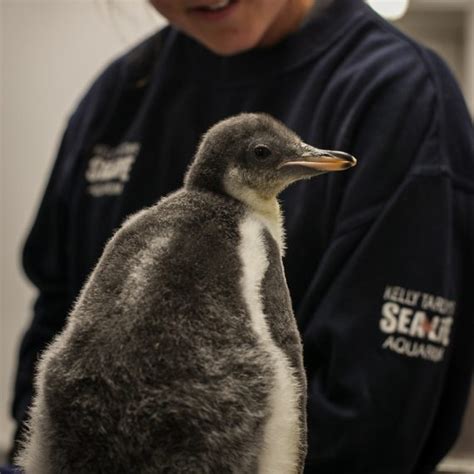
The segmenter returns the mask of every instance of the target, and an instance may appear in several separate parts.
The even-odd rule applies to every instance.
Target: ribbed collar
[[[368,8],[362,0],[316,0],[315,6],[306,18],[299,29],[274,46],[266,48],[257,48],[235,55],[227,57],[216,55],[188,36],[172,28],[172,34],[180,45],[180,57],[186,64],[182,64],[193,78],[229,85],[233,85],[237,83],[259,81],[280,75],[312,59],[326,49],[339,37],[345,34],[349,28],[359,21],[364,11]]]

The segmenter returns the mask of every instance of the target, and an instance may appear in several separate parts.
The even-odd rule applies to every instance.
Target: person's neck
[[[285,37],[298,29],[305,18],[318,0],[289,0],[288,7],[282,8],[272,25],[267,31],[258,45],[260,47],[269,47],[279,42]]]

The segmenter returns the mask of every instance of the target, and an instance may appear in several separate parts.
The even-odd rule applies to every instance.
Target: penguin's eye
[[[260,160],[264,160],[270,156],[271,154],[271,150],[265,145],[256,145],[254,149],[254,153],[257,159]]]

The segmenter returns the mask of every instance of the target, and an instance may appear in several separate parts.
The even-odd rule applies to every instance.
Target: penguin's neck
[[[281,255],[284,256],[285,246],[285,239],[283,223],[283,219],[279,203],[276,197],[265,198],[252,189],[245,186],[233,186],[227,181],[225,188],[228,194],[245,204],[249,209],[264,225],[268,230],[278,245]]]
[[[278,245],[282,257],[285,252],[285,237],[282,213],[277,198],[272,198],[268,204],[258,208],[251,206],[251,210],[262,222],[268,230]]]

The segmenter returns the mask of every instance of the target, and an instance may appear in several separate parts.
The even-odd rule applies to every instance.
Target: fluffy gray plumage
[[[36,381],[37,394],[31,412],[30,433],[17,462],[30,474],[159,473],[264,473],[301,473],[306,449],[305,406],[305,383],[300,342],[281,265],[281,225],[276,194],[293,181],[326,171],[351,167],[354,160],[345,155],[323,152],[304,145],[297,136],[271,117],[259,114],[243,114],[216,124],[204,137],[186,177],[184,187],[128,219],[108,243],[103,254],[80,294],[64,329],[44,353],[39,364]],[[290,466],[278,470],[266,464],[272,438],[281,434],[269,432],[278,397],[285,402],[277,377],[289,366],[288,381],[296,396],[298,415],[292,428],[297,435],[297,456]],[[268,264],[258,288],[244,290],[241,223],[252,214],[262,221],[261,241]],[[265,341],[255,328],[260,306],[271,338]],[[260,294],[253,307],[244,291]],[[245,252],[254,252],[247,241]]]

